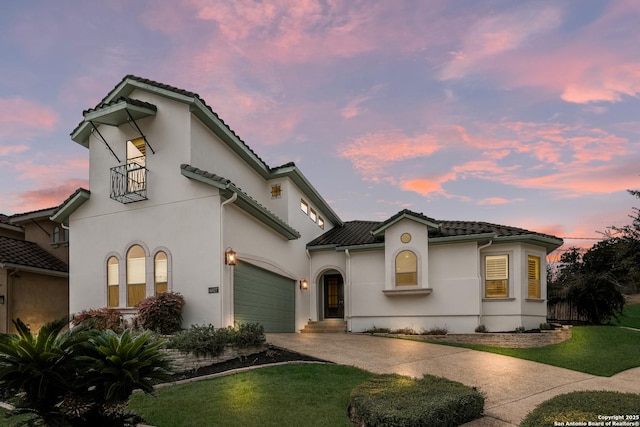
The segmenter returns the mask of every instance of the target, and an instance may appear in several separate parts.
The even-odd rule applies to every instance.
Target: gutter
[[[14,274],[19,273],[20,271],[24,272],[40,274],[57,277],[68,278],[70,274],[67,272],[52,270],[42,268],[26,266],[12,263],[0,263],[0,268],[10,269],[14,269]]]

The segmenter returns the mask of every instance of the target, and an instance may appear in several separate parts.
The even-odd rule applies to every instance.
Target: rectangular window
[[[324,229],[324,219],[322,217],[318,217],[318,222],[317,222],[319,227],[322,229]]]
[[[127,191],[131,193],[144,190],[146,189],[146,146],[143,138],[139,138],[127,141]]]
[[[307,202],[303,199],[301,199],[300,204],[300,208],[302,212],[308,215],[309,211],[309,206]]]
[[[528,298],[538,299],[541,298],[540,270],[540,257],[534,256],[528,256],[528,267],[527,271],[528,277]]]
[[[509,276],[509,269],[508,267],[509,259],[508,255],[489,255],[485,257],[485,298],[508,298]]]
[[[317,214],[315,210],[312,207],[310,210],[310,217],[313,222],[316,222],[317,218]]]

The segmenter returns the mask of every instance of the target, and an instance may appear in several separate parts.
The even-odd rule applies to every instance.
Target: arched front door
[[[342,277],[340,274],[325,274],[323,279],[324,285],[324,319],[333,318],[344,318],[344,285]]]

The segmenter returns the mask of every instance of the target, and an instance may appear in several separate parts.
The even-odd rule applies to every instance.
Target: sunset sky
[[[260,157],[273,167],[293,160],[343,220],[382,220],[405,208],[442,220],[475,220],[517,226],[565,237],[596,238],[607,226],[628,224],[631,207],[640,203],[625,191],[640,188],[640,1],[451,1],[447,0],[323,1],[91,0],[39,1],[0,1],[0,213],[10,214],[58,205],[78,187],[88,187],[88,150],[71,141],[69,134],[82,119],[82,111],[93,107],[128,73],[198,93]],[[565,246],[591,244],[596,241],[566,239]]]

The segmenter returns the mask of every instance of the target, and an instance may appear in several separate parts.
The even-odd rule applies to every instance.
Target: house
[[[95,107],[83,112],[84,118],[71,134],[71,139],[89,149],[91,191],[79,189],[51,217],[72,229],[70,253],[70,312],[107,306],[117,307],[130,316],[141,298],[165,291],[181,292],[187,303],[184,310],[184,324],[212,324],[219,327],[241,322],[261,322],[269,332],[298,332],[310,321],[341,319],[350,331],[361,331],[373,327],[411,327],[417,330],[443,326],[452,332],[472,332],[480,323],[492,330],[508,330],[519,326],[536,327],[546,319],[545,256],[563,243],[559,238],[522,229],[477,222],[441,221],[406,209],[384,221],[342,221],[294,163],[273,167],[266,164],[197,94],[157,82],[128,75]]]
[[[8,216],[0,214],[0,333],[8,333],[16,331],[11,321],[19,317],[34,332],[38,331],[42,325],[50,321],[67,316],[69,312],[68,295],[68,230],[49,219],[55,208],[50,208]]]

